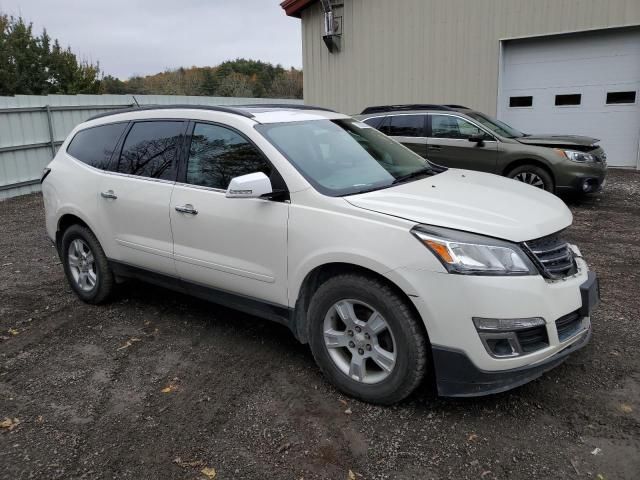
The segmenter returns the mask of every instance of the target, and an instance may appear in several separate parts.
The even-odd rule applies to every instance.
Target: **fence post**
[[[55,145],[55,141],[53,127],[51,111],[49,103],[45,106],[46,110],[48,125],[50,141],[50,145],[52,154],[52,157],[55,157],[56,151]]]

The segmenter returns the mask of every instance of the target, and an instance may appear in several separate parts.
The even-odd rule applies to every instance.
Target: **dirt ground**
[[[640,173],[611,171],[606,192],[583,200],[568,200],[576,220],[568,233],[601,278],[602,304],[593,319],[593,342],[543,378],[511,392],[479,399],[455,400],[437,398],[428,383],[404,403],[390,408],[369,405],[343,397],[320,376],[307,347],[298,344],[285,327],[141,283],[125,283],[113,303],[98,307],[82,304],[67,286],[59,260],[44,231],[41,196],[33,195],[0,202],[0,422],[0,479],[106,479],[207,478],[201,470],[215,468],[218,478],[277,479],[525,479],[570,478],[637,479],[640,473]]]

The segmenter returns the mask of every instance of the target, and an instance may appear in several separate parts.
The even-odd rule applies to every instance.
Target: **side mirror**
[[[468,141],[476,143],[480,145],[482,145],[483,144],[486,137],[484,134],[480,133],[468,137]]]
[[[225,196],[228,198],[259,198],[263,196],[272,193],[272,186],[268,177],[263,172],[257,172],[233,178],[230,182]]]

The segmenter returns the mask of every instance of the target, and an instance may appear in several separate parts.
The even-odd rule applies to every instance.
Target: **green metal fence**
[[[30,96],[0,97],[0,200],[19,195],[35,192],[39,190],[39,178],[42,170],[55,154],[56,150],[75,126],[93,115],[135,105],[133,97],[129,95],[53,95],[49,96]],[[231,105],[266,103],[284,103],[301,104],[303,100],[217,97],[173,96],[159,95],[136,95],[135,99],[140,105],[149,104],[186,104]]]

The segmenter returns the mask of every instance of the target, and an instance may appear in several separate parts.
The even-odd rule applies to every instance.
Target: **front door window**
[[[241,135],[230,129],[216,125],[208,124],[196,124],[193,132],[188,161],[186,178],[187,183],[212,188],[226,190],[232,178],[256,172],[262,172],[269,176],[271,175],[271,167],[260,152],[248,141]]]
[[[472,137],[480,136],[486,136],[486,134],[483,130],[469,122],[461,118],[447,115],[432,115],[432,132],[431,137],[436,138],[461,139],[467,140]]]

